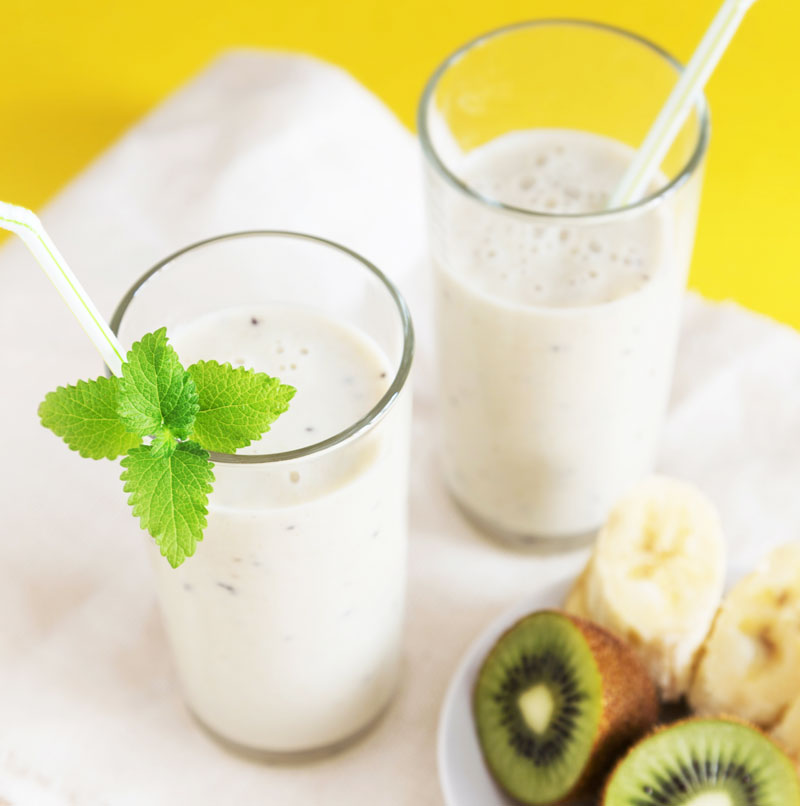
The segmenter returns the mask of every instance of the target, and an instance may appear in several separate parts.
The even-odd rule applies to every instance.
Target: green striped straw
[[[96,347],[111,372],[120,376],[125,351],[46,232],[38,217],[29,209],[0,201],[0,229],[5,229],[19,236],[40,264]]]
[[[642,198],[691,109],[732,38],[746,12],[756,0],[725,0],[709,27],[631,163],[608,204],[608,209],[616,209],[632,203]]]

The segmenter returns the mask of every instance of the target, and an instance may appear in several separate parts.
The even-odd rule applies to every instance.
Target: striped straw
[[[5,229],[19,236],[40,264],[102,356],[103,360],[113,374],[120,375],[124,352],[119,342],[44,229],[38,217],[29,209],[0,201],[0,229]]]
[[[698,97],[737,29],[745,13],[756,0],[725,0],[680,77],[610,200],[608,207],[614,209],[633,203],[642,197]]]

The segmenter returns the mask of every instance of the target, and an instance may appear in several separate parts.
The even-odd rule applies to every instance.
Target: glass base
[[[280,751],[256,748],[236,742],[222,735],[212,728],[187,705],[187,709],[195,722],[205,733],[225,750],[241,758],[252,761],[267,764],[286,765],[310,763],[327,758],[346,750],[357,744],[373,731],[384,718],[394,702],[394,693],[377,714],[370,721],[353,733],[331,744],[294,751]]]
[[[593,542],[600,527],[582,533],[561,536],[520,533],[508,530],[498,526],[473,510],[459,498],[455,492],[448,487],[450,497],[464,516],[484,536],[497,543],[520,552],[545,555],[563,554],[585,548]]]

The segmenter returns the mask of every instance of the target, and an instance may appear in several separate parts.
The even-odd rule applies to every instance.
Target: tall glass
[[[519,24],[487,34],[459,49],[434,72],[421,98],[418,125],[425,158],[429,232],[434,268],[444,470],[451,493],[469,516],[491,534],[516,545],[589,536],[602,523],[613,501],[633,482],[652,468],[670,386],[682,300],[692,249],[709,127],[705,99],[699,99],[644,199],[619,209],[607,209],[609,197],[679,74],[680,65],[657,46],[631,33],[589,21],[549,20]]]
[[[208,526],[194,556],[172,570],[153,545],[153,566],[163,618],[188,708],[213,734],[238,748],[268,754],[309,753],[338,746],[369,726],[387,706],[397,682],[404,608],[408,456],[411,397],[407,382],[413,355],[413,330],[407,307],[392,283],[374,266],[344,247],[310,236],[284,232],[243,232],[204,241],[174,254],[146,273],[121,302],[111,323],[126,346],[146,332],[164,325],[185,366],[199,358],[249,365],[297,386],[290,408],[258,444],[234,455],[212,454],[216,479],[209,503]]]

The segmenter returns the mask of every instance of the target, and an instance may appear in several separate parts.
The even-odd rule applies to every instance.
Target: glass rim
[[[174,252],[157,263],[138,278],[125,294],[117,306],[110,322],[111,330],[117,335],[125,314],[137,295],[149,280],[185,254],[213,244],[241,238],[262,236],[301,240],[331,249],[354,259],[379,280],[395,304],[402,328],[403,348],[399,364],[389,387],[380,399],[365,415],[343,430],[325,439],[302,448],[274,453],[254,454],[233,454],[209,452],[211,460],[216,463],[239,465],[273,463],[299,459],[328,450],[352,439],[376,425],[388,412],[399,396],[408,378],[413,360],[415,341],[413,324],[407,303],[393,282],[374,264],[356,252],[330,239],[291,230],[244,230],[210,237],[193,243]]]
[[[444,74],[472,49],[494,39],[526,29],[565,26],[593,29],[614,34],[643,46],[667,62],[679,74],[685,69],[683,64],[658,44],[641,35],[615,25],[589,19],[553,17],[521,21],[490,30],[466,42],[444,59],[430,76],[423,90],[417,109],[417,128],[423,154],[449,184],[470,198],[496,210],[550,223],[561,221],[600,221],[620,217],[633,211],[644,211],[679,189],[695,172],[700,165],[708,147],[710,128],[710,116],[705,94],[701,92],[694,105],[699,118],[699,131],[694,150],[680,171],[662,187],[639,200],[613,209],[579,213],[549,213],[508,204],[484,195],[462,180],[451,171],[440,157],[429,134],[428,111],[435,91]]]

